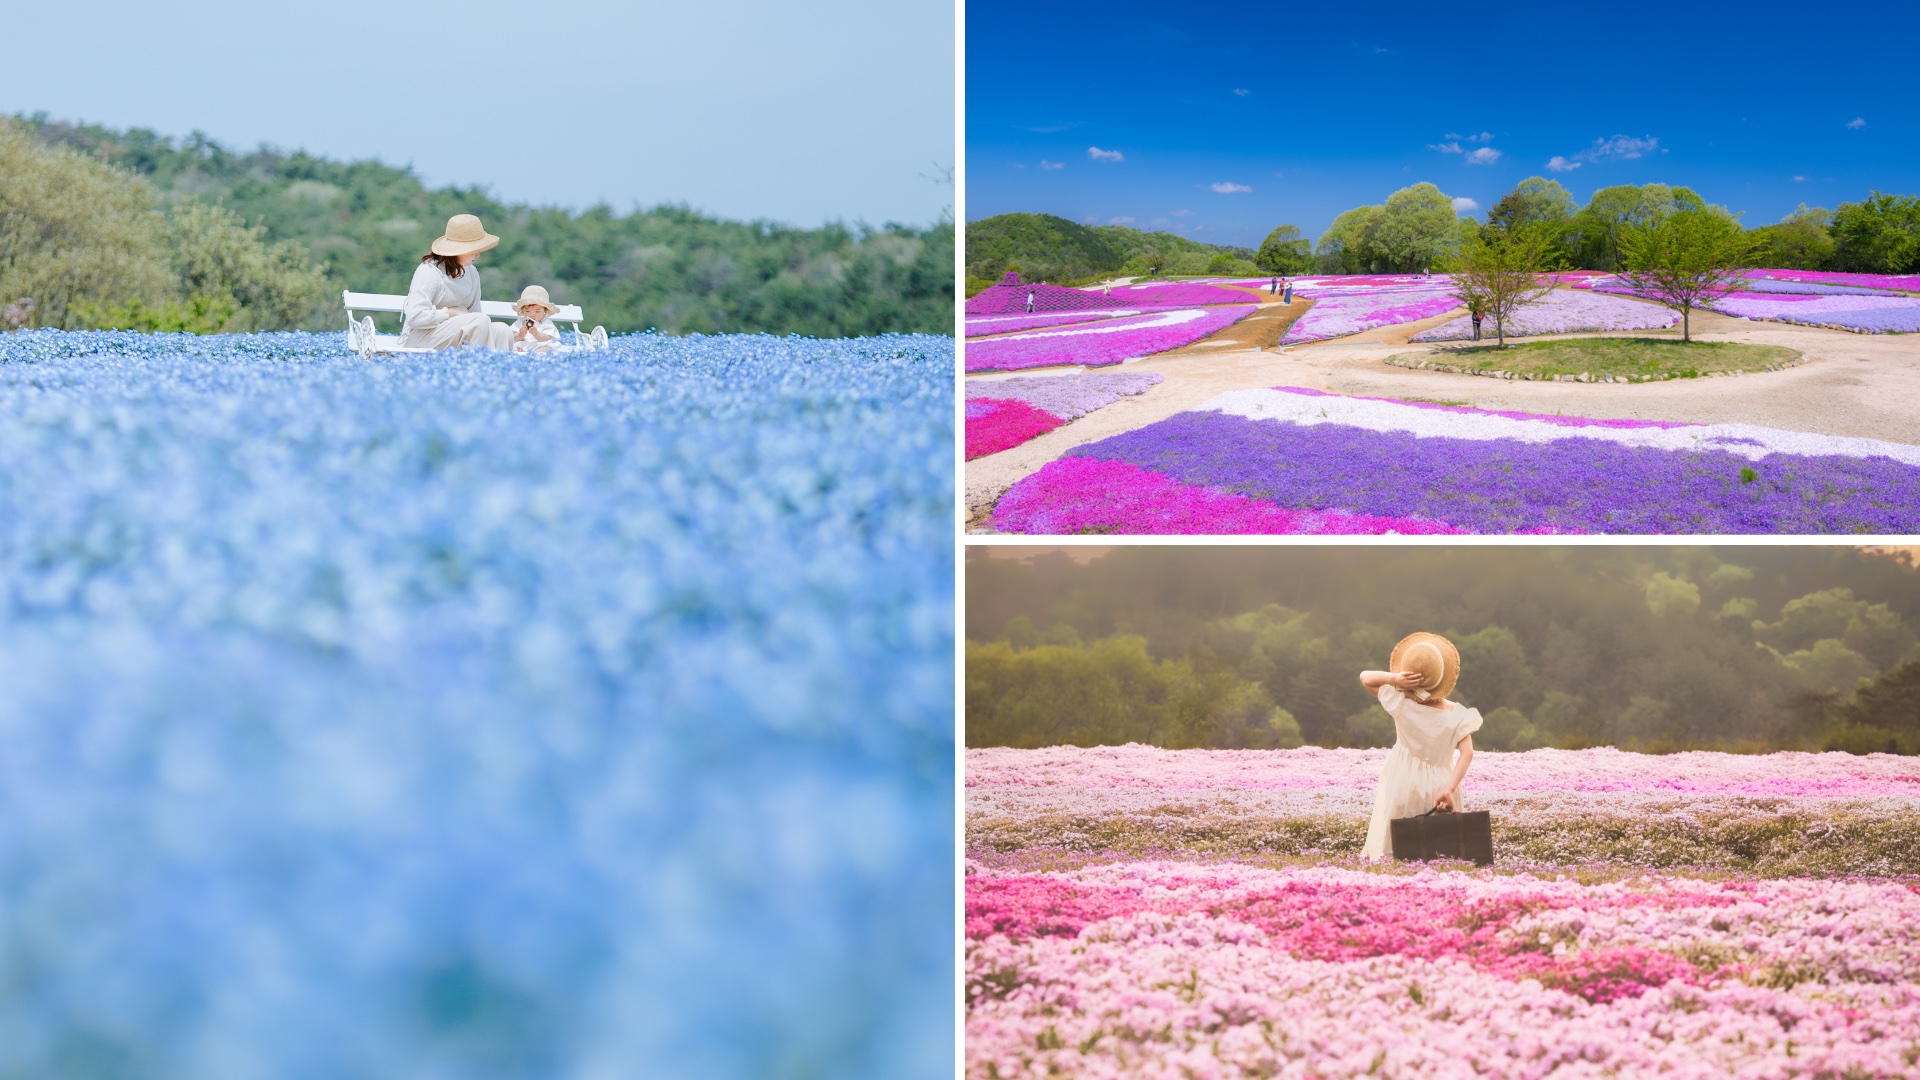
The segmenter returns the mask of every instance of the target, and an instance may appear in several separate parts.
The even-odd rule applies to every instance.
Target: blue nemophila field
[[[617,337],[610,352],[550,358],[467,351],[366,361],[341,351],[337,335],[190,336],[31,331],[0,341],[0,1075],[373,1077],[659,1075],[940,1075],[951,1069],[952,341],[942,338]]]

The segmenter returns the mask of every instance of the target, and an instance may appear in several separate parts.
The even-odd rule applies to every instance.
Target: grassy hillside
[[[966,224],[966,263],[970,294],[1014,268],[1026,279],[1071,284],[1130,268],[1144,273],[1147,265],[1161,266],[1164,272],[1204,273],[1222,255],[1250,263],[1254,253],[1251,249],[1210,245],[1165,232],[1147,232],[1119,225],[1089,227],[1049,214],[1007,213]]]
[[[343,162],[270,148],[236,151],[197,134],[178,140],[141,129],[121,131],[56,122],[42,115],[18,118],[43,143],[70,147],[142,178],[154,187],[161,205],[198,201],[222,204],[250,225],[264,226],[267,241],[294,241],[325,272],[331,290],[403,292],[416,263],[451,214],[476,212],[503,241],[481,264],[488,298],[507,298],[529,283],[543,284],[561,301],[583,303],[590,320],[617,331],[656,328],[672,332],[760,331],[835,337],[897,331],[952,332],[954,228],[946,221],[925,229],[898,225],[798,229],[769,222],[728,222],[673,205],[622,213],[603,205],[578,212],[503,202],[479,188],[427,188],[411,170],[371,161]],[[323,303],[300,321],[322,329],[342,324],[345,316]]]

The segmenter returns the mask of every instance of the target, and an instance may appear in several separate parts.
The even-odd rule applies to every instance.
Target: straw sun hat
[[[488,250],[498,244],[500,238],[485,231],[479,218],[470,214],[460,214],[449,218],[444,235],[434,240],[431,246],[432,253],[448,257]]]
[[[525,288],[520,296],[512,305],[516,313],[524,315],[524,309],[529,306],[536,305],[544,308],[549,317],[559,309],[550,299],[547,291],[543,286],[530,285]]]
[[[1394,672],[1414,672],[1424,677],[1423,687],[1410,691],[1410,696],[1422,703],[1447,697],[1455,687],[1460,669],[1460,659],[1455,646],[1447,639],[1434,633],[1418,632],[1405,637],[1392,650],[1388,668]]]

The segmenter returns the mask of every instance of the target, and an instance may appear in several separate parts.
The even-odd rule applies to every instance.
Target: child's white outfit
[[[1422,814],[1430,810],[1451,779],[1457,742],[1482,727],[1480,711],[1454,703],[1447,711],[1417,702],[1395,686],[1385,685],[1378,689],[1379,702],[1393,718],[1397,740],[1387,756],[1377,790],[1375,804],[1361,858],[1374,861],[1391,855],[1390,820]],[[1463,810],[1460,790],[1454,792],[1454,810]]]
[[[524,353],[548,351],[560,344],[559,330],[555,326],[550,316],[544,317],[536,322],[523,315],[510,326],[509,337],[514,351]],[[521,331],[529,322],[545,340],[537,340],[531,337],[524,340],[517,338]]]

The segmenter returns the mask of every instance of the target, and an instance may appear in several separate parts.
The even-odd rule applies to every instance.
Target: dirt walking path
[[[1214,339],[1105,370],[1158,371],[1166,380],[1141,395],[1128,397],[1019,446],[965,464],[968,529],[981,528],[993,503],[1012,485],[1073,447],[1160,421],[1229,390],[1293,385],[1332,393],[1552,414],[1707,423],[1746,423],[1798,431],[1920,444],[1920,335],[1864,335],[1696,312],[1691,320],[1695,339],[1781,345],[1803,352],[1810,363],[1778,372],[1636,384],[1586,384],[1510,381],[1399,368],[1382,363],[1387,356],[1441,352],[1441,346],[1406,343],[1413,334],[1458,316],[1458,311],[1419,322],[1379,328],[1333,341],[1276,349],[1245,343],[1208,347]],[[1668,331],[1635,331],[1630,336],[1679,337],[1679,328]],[[1624,335],[1618,333],[1547,335],[1526,340]],[[1273,310],[1281,318],[1286,305],[1265,304],[1247,323]]]

